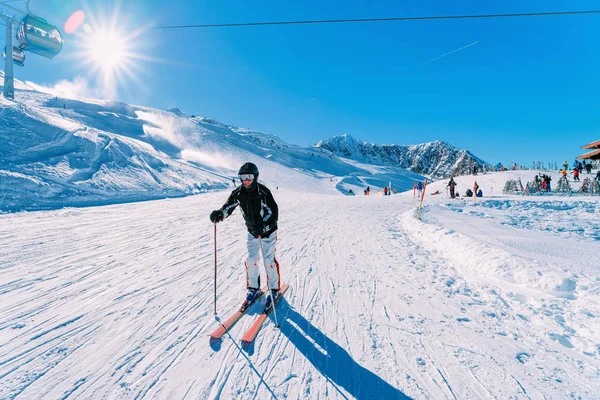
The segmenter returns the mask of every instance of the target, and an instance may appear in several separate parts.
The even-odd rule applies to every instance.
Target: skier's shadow
[[[349,394],[357,399],[411,399],[403,393],[372,372],[360,365],[351,358],[347,351],[335,343],[303,317],[291,308],[287,302],[283,301],[279,307],[281,318],[280,323],[281,331],[288,339],[320,373],[336,387],[342,387]]]

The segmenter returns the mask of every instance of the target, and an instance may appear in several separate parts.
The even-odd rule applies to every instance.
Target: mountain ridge
[[[17,82],[18,101],[12,102],[0,97],[0,112],[2,116],[0,135],[0,153],[9,155],[0,159],[0,212],[60,208],[70,206],[90,206],[184,196],[210,191],[225,190],[233,186],[239,165],[247,161],[256,162],[261,170],[261,181],[273,186],[297,191],[347,194],[351,191],[359,193],[368,186],[374,189],[390,186],[399,192],[411,189],[415,180],[445,177],[451,165],[465,163],[464,172],[472,162],[456,149],[439,141],[410,147],[405,146],[368,144],[346,135],[306,147],[287,143],[276,135],[233,126],[208,118],[184,112],[177,108],[162,110],[115,101],[67,98],[36,90]]]
[[[445,141],[438,140],[414,145],[405,145],[389,144],[379,145],[359,140],[349,134],[342,134],[317,142],[314,147],[328,150],[336,155],[363,162],[387,165],[401,168],[436,179],[442,179],[454,175],[471,174],[475,165],[480,172],[484,165],[489,168],[490,164],[475,156],[470,151],[458,148]]]

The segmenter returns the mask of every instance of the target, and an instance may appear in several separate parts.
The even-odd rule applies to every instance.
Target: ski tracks
[[[425,352],[425,357],[419,355],[419,363],[426,371],[428,365],[444,365],[444,370],[437,369],[442,380],[437,380],[438,387],[442,387],[441,382],[453,393],[444,395],[449,398],[456,396],[460,398],[502,397],[533,398],[556,395],[569,396],[575,393],[593,393],[592,386],[579,379],[572,379],[570,388],[560,384],[569,376],[566,371],[574,369],[582,371],[582,364],[574,354],[557,357],[563,368],[549,368],[557,354],[557,346],[547,346],[547,340],[530,321],[526,315],[535,314],[529,305],[520,298],[511,294],[503,295],[506,282],[496,282],[492,279],[484,279],[480,282],[469,278],[463,278],[442,253],[425,248],[413,241],[414,229],[406,229],[409,224],[421,224],[404,214],[397,218],[396,225],[399,239],[407,241],[413,249],[410,256],[411,260],[426,267],[417,269],[438,293],[427,300],[431,309],[439,313],[437,325],[432,319],[428,333],[412,328],[421,335],[420,345]],[[535,367],[542,372],[539,376],[531,374],[528,370]],[[428,265],[417,260],[423,258],[430,261]],[[531,360],[532,348],[538,360]],[[427,243],[422,237],[419,243]]]
[[[206,216],[223,203],[223,192],[187,198],[103,207],[0,216],[0,271],[0,398],[188,398],[193,399],[234,398],[252,399],[275,398],[430,398],[541,397],[544,383],[562,395],[560,379],[586,388],[584,380],[574,377],[572,359],[561,354],[564,371],[547,371],[548,383],[527,374],[526,367],[542,367],[553,353],[529,351],[538,339],[521,304],[492,284],[467,281],[444,256],[417,243],[403,218],[410,205],[402,196],[333,196],[296,193],[276,196],[280,207],[278,254],[282,281],[292,284],[276,311],[282,330],[274,330],[272,314],[252,347],[244,350],[238,342],[260,307],[249,311],[219,343],[211,347],[207,335],[216,323],[213,315],[213,227]],[[228,315],[240,305],[245,289],[245,228],[238,212],[217,227],[218,264],[217,305],[219,316]]]

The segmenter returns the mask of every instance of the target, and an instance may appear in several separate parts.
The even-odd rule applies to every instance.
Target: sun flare
[[[113,99],[117,94],[119,87],[131,87],[129,83],[134,83],[138,87],[142,86],[140,76],[142,72],[140,61],[148,59],[140,51],[143,44],[140,40],[140,31],[128,29],[133,23],[127,20],[124,16],[119,14],[119,9],[115,8],[112,13],[112,17],[107,17],[99,13],[85,12],[86,21],[72,33],[76,36],[78,50],[75,56],[80,62],[82,69],[86,70],[88,77],[95,80],[102,96]]]
[[[89,38],[89,53],[95,64],[105,70],[110,70],[121,67],[126,60],[127,55],[125,45],[126,45],[116,32],[96,32]]]

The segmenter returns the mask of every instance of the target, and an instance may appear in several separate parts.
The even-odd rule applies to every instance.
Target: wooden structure
[[[600,160],[600,140],[593,142],[584,146],[582,146],[582,149],[593,150],[589,152],[579,156],[575,159],[579,160],[583,160],[587,159],[592,160]]]

